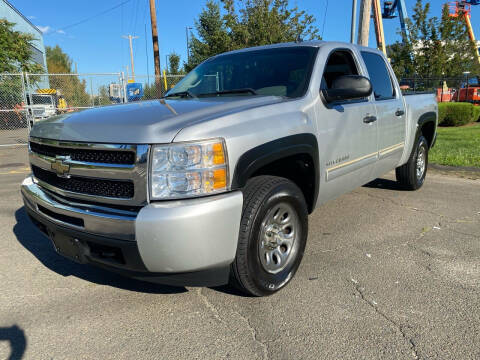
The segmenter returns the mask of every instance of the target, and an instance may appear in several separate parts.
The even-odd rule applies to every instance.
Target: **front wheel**
[[[401,166],[396,169],[396,177],[398,182],[405,188],[409,190],[417,190],[423,185],[426,176],[428,163],[428,155],[429,147],[426,138],[420,134],[417,139],[409,159],[407,163]]]
[[[305,248],[308,232],[308,215],[307,206],[302,192],[294,183],[285,178],[270,176],[259,176],[249,180],[244,190],[244,202],[236,257],[232,266],[234,283],[241,291],[254,296],[263,296],[270,295],[281,289],[292,279],[300,264]]]

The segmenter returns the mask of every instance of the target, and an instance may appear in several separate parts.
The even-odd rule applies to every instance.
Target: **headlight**
[[[214,139],[210,140],[191,143],[182,143],[163,145],[156,145],[152,147],[151,171],[150,174],[151,199],[155,200],[166,199],[174,199],[206,195],[226,191],[228,184],[228,169],[227,156],[225,144],[223,139]]]

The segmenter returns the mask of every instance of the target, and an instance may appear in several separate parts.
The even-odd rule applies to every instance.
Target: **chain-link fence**
[[[25,74],[26,86],[26,96],[30,111],[33,120],[43,119],[54,115],[97,106],[107,105],[124,101],[124,80],[121,73],[106,73],[104,74]],[[112,93],[112,89],[117,89],[116,95]]]
[[[156,99],[164,96],[166,92],[172,88],[182,79],[183,79],[184,75],[163,75],[159,77],[143,75],[135,75],[134,83],[138,83],[141,84],[143,91],[143,96],[140,100],[147,100]],[[127,97],[128,95],[128,89],[127,91]]]
[[[425,92],[430,93],[435,93],[438,102],[480,102],[480,92],[477,93],[476,89],[480,88],[480,85],[477,77],[466,77],[447,77],[417,78],[403,78],[399,81],[402,91],[405,95]]]
[[[182,79],[185,75],[163,75],[159,77],[142,75],[137,75],[134,79],[127,81],[123,73],[67,74],[38,74],[24,73],[12,74],[2,73],[0,77],[0,146],[9,146],[26,144],[30,127],[37,121],[56,115],[75,111],[81,109],[127,102],[156,99],[162,96]]]
[[[2,73],[0,76],[0,147],[22,144],[26,144],[28,133],[28,117],[26,105],[24,78],[23,74],[7,73]]]

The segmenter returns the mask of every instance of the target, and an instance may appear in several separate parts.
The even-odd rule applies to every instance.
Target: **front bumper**
[[[228,280],[229,268],[235,256],[243,201],[243,197],[240,191],[197,199],[158,202],[149,204],[136,213],[129,211],[99,207],[68,203],[42,188],[29,177],[22,182],[21,190],[27,212],[36,226],[52,240],[55,248],[59,253],[81,263],[88,263],[109,269],[134,278],[173,285],[200,285],[205,286],[225,284]]]

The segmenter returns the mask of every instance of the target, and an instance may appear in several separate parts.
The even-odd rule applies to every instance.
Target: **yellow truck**
[[[29,100],[30,104],[31,114],[35,120],[47,118],[54,115],[67,111],[67,103],[60,91],[55,89],[37,89],[35,93],[31,94]]]

